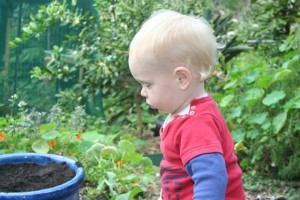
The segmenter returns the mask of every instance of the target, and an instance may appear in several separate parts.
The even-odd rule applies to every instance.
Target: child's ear
[[[192,81],[192,75],[190,71],[190,70],[185,67],[176,67],[173,72],[174,75],[178,84],[182,90],[187,90],[190,85]]]

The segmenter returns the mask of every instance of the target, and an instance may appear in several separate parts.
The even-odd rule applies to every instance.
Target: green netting
[[[28,106],[37,108],[41,110],[47,110],[58,102],[55,96],[59,91],[67,89],[75,83],[69,82],[67,83],[60,80],[53,82],[54,81],[42,82],[31,78],[30,71],[36,66],[43,66],[45,63],[45,57],[50,53],[54,45],[60,46],[70,30],[66,27],[53,28],[42,35],[39,39],[33,38],[13,49],[11,49],[7,52],[8,41],[21,36],[23,26],[29,22],[31,13],[36,13],[41,5],[45,5],[51,2],[51,0],[2,0],[0,3],[0,35],[0,55],[1,59],[0,64],[0,115],[4,115],[8,113],[9,98],[14,94],[18,94],[19,100],[25,101],[28,105]],[[90,109],[93,108],[102,108],[102,100],[100,95],[96,97],[93,97],[86,101],[86,107],[89,114],[103,115],[103,109]],[[92,13],[95,12],[92,5],[93,1],[91,0],[78,0],[77,5],[84,12],[88,11]],[[74,72],[74,76],[78,76],[79,72]],[[68,58],[70,63],[68,64],[72,64],[72,59]]]

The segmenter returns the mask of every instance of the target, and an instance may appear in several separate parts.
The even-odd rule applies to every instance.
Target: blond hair
[[[217,50],[219,45],[217,42],[212,29],[208,23],[204,18],[197,18],[192,16],[184,15],[174,11],[168,10],[160,10],[152,15],[142,26],[131,42],[129,52],[139,55],[138,51],[142,48],[146,48],[151,50],[155,59],[161,63],[166,63],[173,67],[177,67],[173,65],[183,65],[188,68],[192,68],[201,78],[201,80],[205,80],[210,74],[214,65],[216,64],[218,59]]]

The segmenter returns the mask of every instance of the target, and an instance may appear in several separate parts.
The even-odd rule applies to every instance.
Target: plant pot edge
[[[52,161],[57,163],[66,162],[71,169],[75,171],[75,176],[70,180],[60,185],[40,190],[24,192],[0,192],[0,199],[10,199],[19,198],[26,199],[26,197],[32,196],[36,195],[41,197],[38,198],[45,199],[51,199],[54,193],[58,193],[58,195],[62,194],[67,194],[72,193],[77,190],[79,190],[80,186],[83,182],[85,173],[83,167],[77,165],[75,160],[59,155],[54,154],[34,153],[13,153],[11,154],[6,154],[0,155],[0,165],[7,164],[30,163],[37,163],[36,159],[37,160],[42,161],[37,164],[46,164]],[[59,195],[58,198],[62,198]]]

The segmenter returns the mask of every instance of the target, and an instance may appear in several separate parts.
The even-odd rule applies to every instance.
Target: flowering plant
[[[35,108],[29,109],[26,108],[27,104],[25,101],[18,101],[18,97],[16,94],[9,98],[11,111],[9,116],[3,117],[0,118],[0,153],[26,152],[47,153],[54,153],[66,155],[71,155],[76,145],[80,144],[82,130],[85,124],[84,116],[86,115],[83,108],[79,106],[75,108],[75,112],[68,114],[63,112],[58,105],[53,106],[49,113],[37,111]],[[71,120],[63,120],[68,118]]]
[[[16,94],[11,99],[11,108],[18,107],[17,112],[13,115],[0,118],[0,154],[18,152],[24,152],[51,153],[67,156],[80,161],[84,166],[86,173],[86,183],[84,195],[87,199],[97,199],[100,195],[102,199],[121,199],[128,200],[147,190],[147,185],[155,179],[155,172],[157,169],[152,163],[150,159],[141,155],[136,149],[135,143],[140,143],[134,136],[124,133],[133,131],[129,127],[116,125],[107,126],[105,122],[98,124],[99,127],[87,127],[86,122],[87,116],[82,107],[76,107],[74,111],[70,113],[63,112],[59,105],[55,105],[48,113],[38,111],[33,108],[28,109],[25,101],[19,101]],[[11,114],[15,113],[12,110]]]

